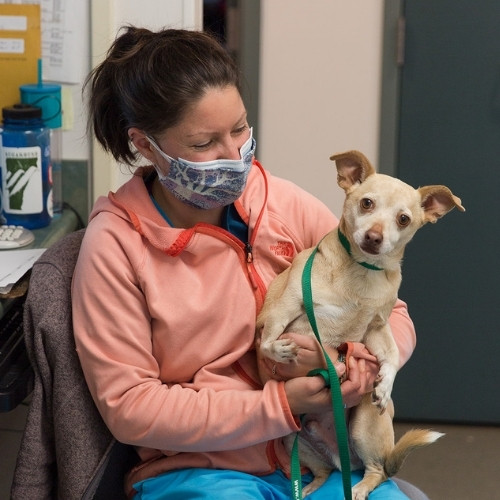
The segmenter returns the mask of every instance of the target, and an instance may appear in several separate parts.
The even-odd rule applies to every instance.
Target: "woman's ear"
[[[139,153],[145,158],[152,163],[156,163],[154,153],[150,142],[144,132],[137,128],[133,127],[133,128],[128,129],[128,135],[130,140]]]

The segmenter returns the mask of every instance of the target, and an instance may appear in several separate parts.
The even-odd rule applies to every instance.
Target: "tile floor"
[[[436,442],[429,446],[415,451],[408,457],[398,476],[418,486],[428,495],[431,500],[500,500],[500,426],[491,427],[483,426],[433,424],[395,423],[396,438],[412,427],[430,428],[447,434]]]
[[[500,427],[449,425],[437,424],[430,426],[426,424],[399,423],[395,423],[395,431],[397,437],[411,427],[430,427],[441,432],[445,432],[446,436],[427,448],[417,450],[410,455],[399,474],[401,478],[405,479],[420,487],[433,500],[500,500]],[[22,404],[9,413],[0,413],[0,500],[9,500],[10,487],[27,411],[27,404]]]

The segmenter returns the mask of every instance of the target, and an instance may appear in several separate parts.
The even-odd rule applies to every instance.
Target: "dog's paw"
[[[299,349],[298,345],[290,339],[278,339],[278,340],[262,343],[260,348],[263,355],[268,358],[280,363],[285,363],[293,361],[296,359]]]
[[[381,414],[383,414],[386,408],[390,398],[390,393],[388,393],[382,378],[377,378],[374,384],[374,388],[372,392],[372,403],[379,408]]]
[[[328,478],[332,470],[325,468],[315,472],[313,481],[304,487],[302,491],[302,497],[304,498],[320,488],[324,484]]]
[[[385,394],[381,394],[374,389],[372,393],[372,402],[375,406],[379,408],[381,416],[385,411],[388,403],[390,399],[390,397]]]
[[[353,487],[352,492],[352,500],[366,500],[368,497],[370,492],[367,487],[360,483],[359,483]]]
[[[380,409],[380,413],[383,414],[390,400],[394,381],[395,371],[386,365],[382,367],[374,384],[374,389],[372,393],[372,403]]]

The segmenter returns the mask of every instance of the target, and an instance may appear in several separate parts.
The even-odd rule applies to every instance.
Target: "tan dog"
[[[363,154],[355,150],[330,157],[336,162],[339,186],[345,190],[346,196],[339,228],[327,234],[321,242],[313,264],[311,280],[316,320],[323,344],[336,348],[345,341],[362,342],[378,360],[380,368],[373,393],[365,396],[360,405],[350,411],[349,430],[352,470],[365,467],[364,479],[353,488],[353,499],[365,499],[376,486],[397,472],[410,450],[437,440],[442,434],[425,430],[410,430],[395,444],[392,424],[393,410],[391,395],[394,379],[399,366],[399,353],[387,321],[396,301],[401,279],[401,262],[405,247],[418,229],[428,222],[435,222],[455,207],[464,212],[460,201],[446,186],[428,186],[416,189],[395,178],[377,173]],[[290,267],[278,276],[270,285],[263,308],[257,320],[257,335],[261,336],[259,355],[281,363],[294,361],[298,351],[297,345],[289,339],[278,339],[285,331],[313,335],[302,301],[301,279],[304,266],[313,249],[308,249],[298,254]],[[333,430],[332,413],[324,415],[307,415],[300,436],[300,464],[308,466],[316,479],[304,489],[304,496],[322,485],[334,468],[341,469]],[[292,434],[285,439],[289,452],[294,438]],[[270,376],[262,371],[261,376],[265,382]]]

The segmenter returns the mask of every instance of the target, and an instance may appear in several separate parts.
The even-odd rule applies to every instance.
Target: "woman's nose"
[[[240,141],[236,141],[232,139],[225,143],[221,149],[219,159],[225,159],[236,160],[240,159],[240,150],[241,146]]]
[[[219,159],[224,159],[237,160],[241,159],[240,151],[242,147],[249,138],[251,133],[249,130],[247,134],[239,135],[235,137],[231,135],[226,138],[221,143],[221,149]]]

